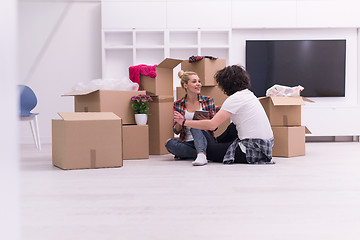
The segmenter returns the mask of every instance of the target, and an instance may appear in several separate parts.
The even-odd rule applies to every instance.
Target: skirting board
[[[359,136],[306,136],[306,142],[358,142],[360,141]]]

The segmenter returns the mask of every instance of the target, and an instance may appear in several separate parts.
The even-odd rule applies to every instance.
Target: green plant
[[[152,100],[153,99],[149,96],[144,94],[139,94],[141,95],[133,96],[131,99],[132,104],[131,105],[133,109],[135,114],[148,114],[149,108],[148,104],[150,100],[151,102]]]

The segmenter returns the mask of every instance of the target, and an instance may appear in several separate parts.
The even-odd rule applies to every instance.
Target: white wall
[[[69,92],[74,85],[78,82],[101,78],[101,5],[100,1],[22,1],[19,3],[20,39],[20,58],[24,58],[21,64],[21,82],[26,84],[33,88],[38,98],[38,104],[33,112],[39,112],[39,124],[41,139],[43,143],[51,143],[51,119],[58,118],[57,112],[65,112],[74,111],[73,102],[73,97],[61,97],[61,94]],[[21,138],[21,143],[33,143],[30,127],[24,122],[20,122],[19,126]]]
[[[2,75],[1,86],[2,92],[0,95],[0,108],[2,112],[0,122],[0,131],[2,136],[0,139],[1,164],[0,171],[0,237],[1,239],[16,240],[20,239],[19,197],[19,184],[18,175],[19,177],[17,126],[17,103],[16,84],[17,78],[16,47],[17,38],[16,29],[17,25],[16,20],[17,15],[16,6],[16,0],[0,1],[0,34],[1,40],[0,51],[1,77]]]

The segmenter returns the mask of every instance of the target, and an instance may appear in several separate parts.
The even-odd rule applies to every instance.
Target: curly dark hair
[[[251,84],[250,81],[250,77],[246,70],[242,66],[236,65],[231,65],[233,66],[228,66],[217,72],[214,77],[219,86],[227,96],[229,96],[235,93],[235,92],[250,88]]]

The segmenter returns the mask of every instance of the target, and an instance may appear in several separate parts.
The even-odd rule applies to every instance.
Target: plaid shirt
[[[209,115],[210,119],[214,117],[215,113],[215,104],[213,98],[208,96],[204,96],[200,95],[199,98],[200,103],[203,109],[204,110],[209,111]],[[185,105],[186,94],[185,97],[181,98],[181,99],[174,102],[174,111],[178,111],[180,113],[184,116],[185,116],[186,104]],[[183,127],[180,132],[179,140],[183,142],[186,136],[185,133],[185,127]],[[173,129],[176,134],[175,126],[177,122],[174,122]]]
[[[235,152],[235,150],[238,145],[240,141],[246,148],[246,159],[249,164],[272,164],[276,163],[271,161],[272,157],[272,150],[274,143],[274,138],[263,140],[265,139],[246,139],[240,140],[237,138],[228,148],[226,153],[223,159],[223,163],[226,164],[230,164],[234,162]]]

